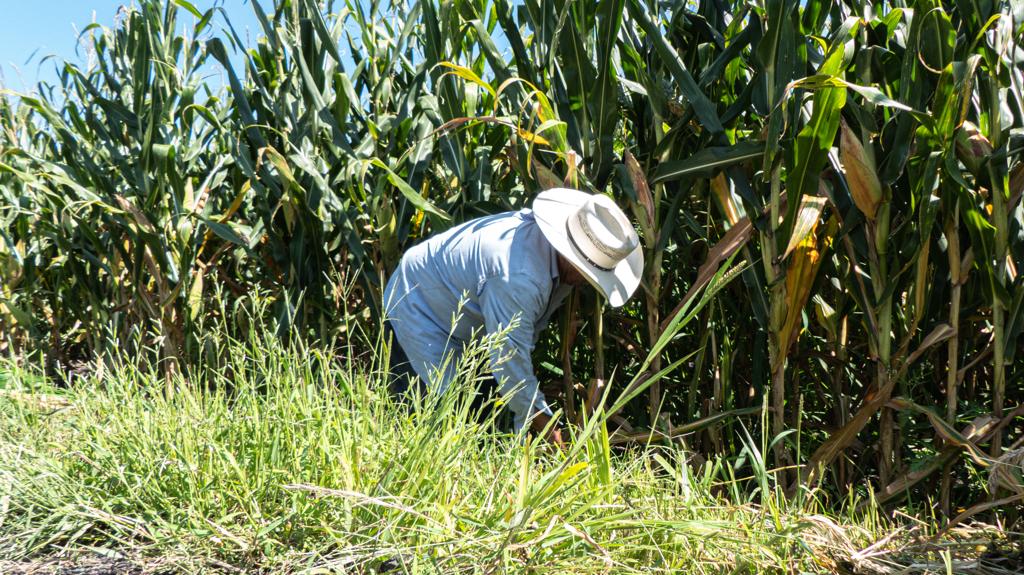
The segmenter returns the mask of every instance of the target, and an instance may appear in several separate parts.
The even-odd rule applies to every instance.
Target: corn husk
[[[861,142],[853,133],[844,120],[841,124],[841,134],[840,157],[854,202],[858,208],[869,220],[873,221],[883,197],[881,184],[878,178],[876,165],[872,158],[867,155]]]
[[[653,240],[653,232],[655,228],[655,208],[652,194],[645,175],[641,166],[634,156],[626,149],[624,156],[627,172],[637,195],[637,200],[642,212],[636,214],[646,236]]]
[[[980,131],[978,127],[969,121],[965,121],[961,127],[956,131],[955,144],[957,156],[972,174],[978,176],[986,159],[992,154],[992,145]]]
[[[720,206],[723,211],[730,226],[734,225],[740,220],[739,210],[734,202],[730,188],[729,182],[724,172],[720,172],[710,180],[711,188]]]

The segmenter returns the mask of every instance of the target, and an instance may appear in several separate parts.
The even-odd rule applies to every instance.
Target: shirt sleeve
[[[491,360],[492,372],[499,385],[499,390],[513,413],[515,429],[519,430],[538,412],[550,415],[551,411],[539,386],[532,364],[531,355],[534,345],[535,322],[543,313],[546,308],[551,289],[545,290],[530,279],[495,277],[486,280],[479,299],[487,333],[492,334],[508,329],[507,335],[492,352]],[[509,330],[514,318],[518,318],[518,322]]]

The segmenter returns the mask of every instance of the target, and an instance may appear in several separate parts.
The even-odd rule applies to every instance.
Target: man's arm
[[[547,434],[543,435],[548,425],[552,420],[551,416],[545,413],[537,413],[531,422],[531,430],[535,433],[544,437],[548,441],[563,450],[567,448],[561,434],[561,429],[554,425]]]
[[[550,294],[550,286],[542,286],[526,277],[496,277],[488,280],[481,291],[480,302],[487,332],[492,333],[508,330],[503,344],[492,352],[492,363],[493,375],[500,385],[499,389],[515,416],[515,426],[518,431],[532,419],[531,429],[537,430],[536,421],[543,415],[545,423],[550,418],[551,410],[547,404],[533,370],[531,355],[534,344],[534,323],[544,311]],[[512,328],[508,329],[515,318],[519,318]]]

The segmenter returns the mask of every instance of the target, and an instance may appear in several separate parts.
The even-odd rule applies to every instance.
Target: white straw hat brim
[[[599,269],[583,257],[572,244],[568,236],[567,221],[590,198],[590,194],[576,190],[565,188],[553,188],[540,193],[533,202],[532,208],[535,219],[545,237],[557,251],[586,277],[605,297],[612,307],[620,307],[630,298],[638,286],[642,277],[644,261],[642,249],[639,245],[623,259],[610,272]]]

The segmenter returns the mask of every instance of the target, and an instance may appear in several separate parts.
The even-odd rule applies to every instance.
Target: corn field
[[[43,361],[52,373],[65,375],[117,348],[157,359],[168,373],[219,369],[203,327],[219,321],[243,332],[251,321],[270,321],[280,337],[343,342],[379,329],[382,286],[406,247],[469,218],[528,206],[537,192],[557,185],[612,195],[635,218],[647,263],[641,287],[628,306],[611,311],[589,290],[577,290],[535,352],[538,374],[569,420],[580,420],[606,389],[616,395],[633,376],[665,372],[615,417],[619,441],[683,441],[696,456],[737,452],[743,429],[756,428],[774,438],[773,461],[792,485],[823,485],[834,495],[871,488],[880,504],[909,498],[947,514],[980,501],[1024,499],[1020,451],[1024,441],[1024,209],[1024,48],[1024,1],[905,0],[597,0],[435,0],[415,1],[251,0],[261,28],[248,46],[217,7],[204,11],[183,0],[142,0],[118,13],[115,26],[86,28],[87,65],[60,62],[57,82],[27,94],[3,90],[0,111],[0,351]],[[355,312],[362,326],[339,325],[335,317]],[[691,305],[701,292],[715,295],[706,306]]]

